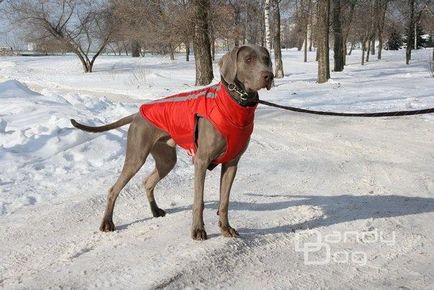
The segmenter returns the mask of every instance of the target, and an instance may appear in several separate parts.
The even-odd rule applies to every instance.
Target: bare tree
[[[295,41],[298,50],[304,49],[304,62],[307,62],[307,57],[308,45],[311,52],[312,48],[312,23],[312,4],[313,0],[301,0],[294,3],[295,7],[294,16],[291,24],[294,28],[292,30],[294,35],[292,36]]]
[[[264,10],[265,28],[265,46],[271,53],[271,40],[270,21],[270,0],[265,0]]]
[[[352,27],[355,8],[357,1],[358,0],[353,0],[347,1],[349,0],[345,1],[344,2],[345,6],[343,7],[347,8],[343,10],[341,14],[342,14],[343,18],[342,24],[343,30],[343,46],[344,54],[343,59],[344,65],[346,65],[347,45],[349,39],[349,35]],[[349,56],[354,46],[353,41],[350,46],[350,50],[348,53]]]
[[[215,43],[218,39],[224,39],[227,44],[227,48],[232,47],[232,43],[230,46],[228,41],[233,41],[233,45],[240,43],[242,37],[241,33],[242,27],[241,18],[241,7],[235,9],[235,5],[237,8],[241,4],[234,1],[226,3],[225,1],[221,0],[212,0],[211,4],[211,8],[208,15],[208,21],[209,25],[211,46],[213,58],[214,60],[216,50]]]
[[[318,83],[322,83],[327,82],[330,77],[329,56],[329,20],[330,4],[330,0],[322,0],[318,2],[318,19],[317,32],[318,54]]]
[[[246,27],[246,42],[252,44],[261,44],[261,40],[263,37],[263,32],[264,22],[263,11],[262,6],[264,5],[262,0],[248,0],[245,5],[245,9],[246,13],[245,17]],[[251,20],[255,19],[255,21]]]
[[[377,59],[381,59],[382,58],[383,40],[383,34],[387,9],[388,4],[389,0],[379,0],[379,5],[377,27],[377,33],[379,42]]]
[[[193,0],[192,3],[195,16],[195,26],[193,40],[195,61],[196,71],[196,85],[207,85],[212,82],[213,76],[211,50],[209,37],[208,22],[208,12],[210,9],[210,4],[209,0]]]
[[[309,0],[309,51],[312,51],[314,36],[314,17],[313,2],[314,2],[313,0]],[[307,54],[306,52],[305,61],[306,63],[307,61]]]
[[[376,23],[378,20],[376,16],[377,16],[377,6],[378,0],[368,0],[368,5],[369,9],[366,11],[369,11],[368,17],[365,17],[365,22],[367,22],[367,28],[365,36],[366,37],[364,42],[365,44],[364,48],[364,52],[366,52],[366,62],[369,62],[370,56],[370,54],[375,54],[375,41]]]
[[[275,78],[283,78],[284,76],[281,48],[280,35],[280,13],[279,4],[280,0],[272,0],[272,4],[273,26],[273,44],[275,60]]]
[[[334,44],[334,71],[338,72],[343,71],[344,67],[344,58],[345,56],[344,51],[343,36],[341,22],[341,0],[333,0],[333,18],[332,22],[333,26]]]
[[[309,0],[296,0],[294,4],[294,14],[291,21],[291,25],[294,29],[291,29],[293,35],[292,36],[293,41],[299,51],[301,51],[303,47],[306,42],[306,36],[308,32],[309,14]]]
[[[114,7],[114,15],[118,27],[115,39],[128,43],[132,58],[133,57],[140,57],[143,44],[142,40],[149,36],[145,34],[145,29],[149,27],[148,22],[149,18],[149,6],[141,0],[132,0],[128,1],[120,0],[111,0]]]
[[[139,56],[141,52],[146,50],[163,54],[169,54],[172,60],[175,56],[175,51],[179,49],[183,45],[187,52],[186,57],[189,55],[187,47],[189,47],[191,42],[194,29],[194,18],[190,0],[157,0],[153,1],[135,0],[126,1],[124,0],[111,0],[114,4],[117,21],[120,27],[119,36],[122,39],[130,43],[133,56]]]
[[[429,31],[431,41],[432,51],[432,62],[434,68],[434,3],[431,3],[431,6],[427,6],[427,7],[424,11],[423,15],[421,15],[421,23],[425,30],[425,31]],[[430,1],[433,2],[434,2],[434,1]]]
[[[312,51],[312,0],[308,0],[307,9],[307,15],[305,18],[305,23],[304,28],[305,26],[305,31],[304,36],[305,34],[304,49],[304,62],[307,62],[307,58],[308,44],[309,42],[309,51]]]
[[[406,64],[408,65],[411,59],[411,53],[413,42],[414,37],[413,32],[415,28],[415,0],[408,0],[409,9],[410,15],[408,21],[408,31],[407,38],[406,57]]]
[[[86,0],[6,0],[8,14],[15,23],[20,23],[20,25],[25,25],[28,31],[27,38],[32,41],[41,43],[44,41],[55,41],[66,50],[75,53],[82,63],[85,72],[92,72],[93,66],[96,59],[104,49],[110,40],[115,28],[112,21],[111,14],[111,6],[107,3],[95,3],[94,1]]]
[[[241,18],[241,13],[242,5],[241,1],[237,0],[229,0],[229,5],[230,3],[233,13],[233,24],[234,34],[233,32],[234,40],[234,45],[239,47],[240,43],[240,39],[242,35]]]
[[[130,41],[131,49],[131,53],[132,57],[140,57],[141,48],[140,45],[139,41],[135,39],[134,39]]]
[[[349,39],[352,44],[352,46],[356,43],[360,43],[362,48],[361,65],[364,65],[366,57],[367,57],[366,52],[369,54],[371,35],[372,30],[375,29],[374,21],[375,15],[374,10],[374,6],[372,0],[367,0],[363,1],[358,1],[358,3],[354,10],[354,14],[353,18],[351,31],[349,37]]]

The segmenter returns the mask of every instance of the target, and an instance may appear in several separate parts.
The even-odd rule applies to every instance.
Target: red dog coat
[[[253,130],[253,123],[256,106],[248,107],[244,107],[238,104],[229,94],[226,88],[221,82],[217,84],[203,89],[190,92],[182,93],[141,105],[140,110],[141,116],[148,120],[154,125],[169,134],[176,144],[190,152],[196,153],[197,147],[196,139],[197,135],[196,129],[198,117],[202,117],[210,121],[226,140],[227,147],[225,152],[216,159],[212,161],[211,169],[220,163],[224,163],[233,159],[243,150]]]

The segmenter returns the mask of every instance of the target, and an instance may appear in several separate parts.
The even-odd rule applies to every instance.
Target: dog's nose
[[[265,72],[264,75],[264,79],[266,82],[270,82],[272,81],[274,77],[273,73],[269,72]]]

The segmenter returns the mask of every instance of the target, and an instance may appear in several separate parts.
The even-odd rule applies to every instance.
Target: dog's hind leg
[[[114,231],[115,226],[112,219],[115,202],[120,192],[128,182],[138,171],[141,168],[150,152],[154,142],[151,140],[147,140],[149,128],[147,125],[142,122],[133,122],[128,131],[126,155],[125,160],[121,174],[115,184],[110,189],[108,195],[108,199],[102,223],[101,222],[100,230],[105,232],[110,231]]]
[[[166,212],[158,207],[154,197],[154,189],[158,182],[166,176],[173,168],[176,163],[177,159],[176,152],[176,148],[168,145],[162,142],[158,142],[152,149],[151,154],[154,157],[156,165],[155,169],[152,172],[144,181],[144,185],[153,216],[156,217],[164,217]]]

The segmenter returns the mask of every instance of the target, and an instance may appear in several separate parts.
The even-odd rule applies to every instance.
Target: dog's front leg
[[[238,159],[227,163],[222,164],[221,174],[220,191],[220,200],[218,212],[219,216],[219,226],[221,230],[222,235],[226,237],[237,237],[239,236],[236,230],[232,228],[229,224],[228,218],[228,214],[229,198],[231,189],[237,170]]]
[[[194,240],[207,240],[207,235],[204,228],[203,216],[204,204],[204,185],[206,173],[207,168],[210,162],[196,155],[194,159],[194,172],[195,170],[194,179],[195,177],[194,186],[194,194],[193,213],[192,236]]]

